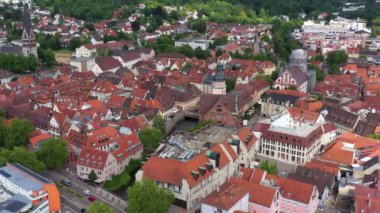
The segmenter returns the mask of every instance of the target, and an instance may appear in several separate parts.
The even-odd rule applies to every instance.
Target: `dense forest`
[[[305,12],[310,18],[316,18],[322,12],[339,12],[347,0],[256,0],[148,0],[71,0],[35,0],[39,6],[52,8],[54,12],[61,12],[68,15],[90,21],[98,20],[111,17],[114,9],[124,6],[134,6],[141,2],[145,2],[149,5],[156,5],[160,4],[167,5],[182,6],[194,9],[198,9],[213,20],[218,20],[227,22],[234,21],[246,21],[250,22],[256,19],[256,16],[265,11],[267,16],[287,15],[293,18],[298,18],[300,12]],[[380,15],[380,3],[376,3],[376,0],[363,0],[358,2],[365,5],[365,9],[354,12],[344,13],[344,15],[341,11],[341,15],[347,17],[360,17],[370,21]]]

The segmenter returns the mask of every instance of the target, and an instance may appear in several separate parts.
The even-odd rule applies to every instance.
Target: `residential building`
[[[333,107],[325,107],[321,112],[321,113],[327,121],[334,123],[338,129],[338,132],[342,133],[347,132],[353,132],[358,124],[360,120],[365,120],[359,115],[358,115],[351,113],[339,108]]]
[[[219,190],[213,192],[206,197],[202,201],[201,208],[201,212],[212,212],[229,213],[233,213],[237,211],[248,212],[249,193],[247,188],[241,185],[235,184],[228,182],[220,186]]]
[[[185,209],[189,212],[194,212],[200,209],[202,200],[223,184],[227,182],[230,177],[236,174],[238,166],[238,155],[231,146],[231,145],[226,142],[224,143],[215,145],[210,150],[202,152],[190,159],[186,161],[175,159],[156,157],[150,158],[136,174],[136,180],[140,181],[145,177],[150,179],[156,182],[158,186],[168,189],[174,193],[175,197],[174,205],[178,206]]]
[[[271,90],[266,93],[266,95],[260,100],[261,108],[261,116],[265,117],[269,117],[281,113],[288,108],[291,107],[295,106],[297,100],[301,98],[306,96],[306,93],[290,90]]]
[[[100,183],[110,179],[114,176],[119,174],[123,172],[125,168],[129,163],[130,159],[137,159],[141,157],[143,149],[143,146],[136,134],[132,134],[127,136],[122,136],[113,146],[106,150],[93,147],[93,144],[89,138],[86,147],[82,148],[76,162],[77,176],[82,179],[88,179],[91,171],[94,171],[97,176],[96,182]],[[102,139],[102,141],[107,141],[107,139]]]
[[[96,76],[104,72],[110,72],[115,73],[122,65],[118,60],[110,56],[105,56],[107,57],[97,57],[95,60],[95,64],[91,71],[93,71]]]
[[[240,167],[245,167],[252,168],[257,165],[255,165],[254,157],[259,149],[259,144],[256,137],[255,136],[247,127],[243,127],[236,135],[234,134],[227,137],[227,142],[231,144],[236,143],[240,144],[239,145],[240,152],[239,153],[239,163]]]
[[[284,70],[275,81],[273,85],[273,88],[278,89],[288,89],[292,87],[296,88],[298,91],[305,92],[305,94],[308,90],[308,78],[307,73],[304,72],[300,66],[292,66],[287,69]]]
[[[1,194],[0,199],[2,200],[0,210],[2,212],[30,212],[34,213],[41,212],[46,213],[57,212],[61,212],[60,194],[56,186],[53,182],[30,170],[19,164],[8,164],[5,166],[0,168],[0,174]]]
[[[316,186],[318,190],[318,197],[319,201],[318,208],[323,209],[328,199],[329,199],[333,192],[334,188],[338,184],[336,181],[336,175],[332,173],[326,172],[322,170],[309,168],[301,166],[298,166],[295,172],[288,175],[287,178],[288,178],[302,182],[311,184]]]
[[[188,45],[194,50],[199,47],[199,48],[203,50],[207,50],[209,47],[213,42],[213,40],[209,40],[197,38],[183,38],[185,39],[176,40],[175,43],[175,47],[181,47],[185,45]]]

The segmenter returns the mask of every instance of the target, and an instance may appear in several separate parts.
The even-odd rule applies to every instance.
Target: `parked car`
[[[88,195],[90,195],[91,194],[89,190],[83,190],[83,194]]]
[[[64,186],[71,187],[71,185],[72,185],[70,180],[66,179],[62,179],[64,180],[61,180],[61,182]]]
[[[94,196],[89,196],[88,199],[90,202],[93,202],[97,200],[98,199]]]

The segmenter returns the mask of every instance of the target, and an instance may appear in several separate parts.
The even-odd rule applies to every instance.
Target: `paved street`
[[[114,209],[114,212],[125,212],[125,210],[118,207],[113,204],[95,193],[95,187],[87,184],[80,180],[73,174],[68,173],[65,175],[55,172],[47,172],[45,175],[50,179],[57,183],[60,187],[59,188],[61,195],[61,201],[63,205],[63,212],[80,212],[81,209],[84,208],[91,203],[88,199],[88,196],[84,195],[83,192],[85,190],[89,190],[92,196],[96,196],[97,200],[104,202]],[[72,187],[66,187],[61,185],[60,183],[62,179],[69,179],[72,183]]]

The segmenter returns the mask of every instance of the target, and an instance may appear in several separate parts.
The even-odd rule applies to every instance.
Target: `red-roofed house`
[[[112,176],[117,175],[117,166],[115,157],[111,153],[107,151],[103,151],[91,148],[83,148],[80,154],[77,159],[76,164],[77,172],[77,176],[82,179],[87,179],[92,170],[94,171],[98,178],[95,182],[102,182],[106,180],[111,180]]]
[[[143,149],[143,145],[136,134],[115,136],[115,133],[109,134],[109,132],[112,132],[112,128],[104,128],[88,138],[87,143],[91,144],[86,147],[83,147],[77,159],[77,174],[80,179],[88,179],[88,176],[93,169],[98,177],[97,182],[102,182],[106,180],[110,180],[113,176],[121,173],[129,163],[131,159],[136,159],[141,157]],[[95,143],[94,138],[98,139],[101,143],[103,142],[107,143],[106,148],[102,146],[91,146]]]
[[[106,72],[110,72],[115,73],[122,65],[118,60],[110,56],[105,56],[107,57],[97,57],[95,60],[95,64],[92,70],[97,77],[100,73]]]
[[[362,186],[357,185],[356,187],[355,185],[355,213],[369,213],[380,212],[380,196],[379,189],[377,188],[369,188]]]
[[[227,137],[227,142],[231,144],[234,144],[239,143],[239,147],[240,151],[239,156],[240,154],[239,161],[240,166],[245,167],[251,167],[255,163],[254,158],[259,145],[257,142],[257,139],[250,129],[246,128],[242,128],[236,135],[231,135]]]
[[[156,182],[158,186],[169,189],[174,192],[175,198],[175,205],[188,210],[189,212],[193,212],[199,209],[201,204],[202,199],[211,193],[223,184],[235,173],[238,166],[238,157],[231,145],[225,142],[225,143],[216,145],[206,152],[202,152],[194,157],[185,162],[180,160],[174,159],[155,157],[150,158],[136,174],[136,180],[140,181],[145,177],[150,179]]]
[[[237,211],[248,212],[248,205],[249,195],[248,190],[245,186],[232,183],[228,182],[220,186],[219,190],[214,191],[209,195],[203,199],[201,207],[201,212],[221,212],[232,213]]]
[[[113,91],[117,89],[117,86],[108,81],[97,81],[90,92],[91,95],[98,98],[99,100],[103,100],[108,99],[111,95]]]
[[[30,140],[30,145],[34,148],[38,149],[43,143],[49,139],[53,138],[52,137],[50,134],[46,133],[44,134],[38,135],[31,138],[30,138],[29,142]]]

